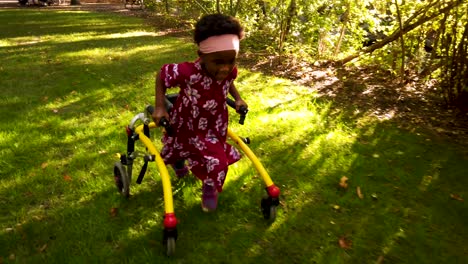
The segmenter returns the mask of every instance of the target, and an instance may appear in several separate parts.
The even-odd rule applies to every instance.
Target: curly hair
[[[220,14],[210,14],[204,16],[196,23],[195,27],[194,36],[194,40],[197,45],[204,40],[212,36],[215,36],[227,34],[232,34],[237,35],[241,40],[244,35],[243,29],[238,20],[231,16]]]

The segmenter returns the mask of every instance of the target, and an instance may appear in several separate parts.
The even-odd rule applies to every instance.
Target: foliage
[[[468,6],[467,1],[455,0],[433,0],[429,1],[411,0],[366,0],[348,1],[329,0],[325,1],[311,0],[264,0],[170,1],[152,0],[160,4],[169,3],[171,12],[178,15],[196,18],[205,13],[220,12],[237,16],[246,28],[247,37],[243,47],[269,55],[279,55],[294,56],[311,61],[327,59],[342,61],[350,56],[354,59],[360,57],[362,63],[378,64],[404,81],[412,74],[422,74],[423,77],[435,72],[431,77],[440,80],[441,93],[449,104],[454,104],[466,88],[466,62],[462,58],[465,45],[463,41],[463,29],[467,22],[468,16],[467,12]],[[368,52],[365,46],[377,44],[378,48]],[[384,43],[381,42],[396,33],[396,37]],[[460,69],[455,77],[450,69]],[[459,87],[454,89],[449,87]]]

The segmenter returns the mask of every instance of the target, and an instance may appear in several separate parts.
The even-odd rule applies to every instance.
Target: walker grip
[[[158,125],[164,127],[168,135],[171,135],[172,133],[172,129],[168,120],[164,117],[162,117],[159,121]]]
[[[248,109],[246,107],[242,106],[240,108],[237,112],[236,108],[235,101],[229,98],[227,98],[227,103],[231,108],[235,109],[238,114],[240,114],[239,124],[243,125],[245,120]]]

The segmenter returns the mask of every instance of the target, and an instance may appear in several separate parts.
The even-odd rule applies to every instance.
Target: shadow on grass
[[[465,159],[450,147],[428,140],[428,135],[398,130],[391,121],[362,123],[351,111],[336,112],[336,107],[328,100],[315,98],[313,94],[302,94],[299,101],[289,100],[259,109],[253,115],[254,120],[260,120],[266,115],[272,116],[270,122],[246,123],[254,132],[251,147],[282,191],[282,201],[276,222],[270,225],[262,217],[259,206],[261,197],[265,194],[261,181],[246,158],[232,168],[238,179],[228,182],[220,198],[220,208],[215,214],[202,214],[199,203],[199,186],[192,181],[175,196],[175,211],[180,222],[176,256],[172,259],[166,258],[161,244],[163,207],[162,190],[159,180],[148,175],[141,186],[132,185],[132,198],[127,201],[117,194],[112,182],[113,154],[125,150],[124,124],[144,102],[152,100],[152,87],[146,87],[158,67],[176,56],[187,57],[179,52],[180,42],[162,37],[127,37],[124,42],[106,38],[73,42],[29,44],[0,48],[1,59],[11,66],[2,68],[2,114],[2,189],[6,191],[0,193],[0,255],[5,261],[12,253],[18,262],[79,263],[125,262],[136,263],[162,262],[199,263],[371,263],[381,258],[391,263],[462,263],[468,252],[466,246],[468,210],[466,204],[450,198],[450,194],[466,194]],[[63,23],[52,29],[49,21],[44,29],[58,35],[67,33],[76,20],[100,18],[99,23],[112,22],[108,29],[83,29],[104,34],[123,32],[108,15],[65,13],[53,18]],[[74,53],[91,49],[107,49],[113,52],[104,53],[102,64],[89,63],[85,56]],[[316,111],[320,114],[289,119],[284,112]],[[42,11],[22,12],[30,19],[44,19]],[[348,189],[337,187],[342,176],[349,177]],[[30,36],[24,28],[8,38]],[[315,108],[292,111],[310,102]],[[132,56],[116,54],[130,47]],[[18,13],[12,11],[7,17],[13,21]],[[241,136],[249,136],[246,129],[238,129]],[[364,197],[359,198],[356,192],[358,186]],[[148,174],[156,174],[153,163]],[[156,50],[157,58],[151,59]]]
[[[17,38],[35,36],[56,35],[69,34],[88,33],[98,34],[102,33],[109,34],[136,30],[142,28],[142,21],[138,19],[121,18],[116,16],[110,16],[104,13],[100,13],[68,11],[58,11],[42,9],[5,9],[0,11],[2,24],[2,37]]]

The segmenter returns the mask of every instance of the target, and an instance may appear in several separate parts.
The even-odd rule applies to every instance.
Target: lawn
[[[154,73],[165,63],[196,59],[193,45],[190,40],[163,35],[138,18],[102,13],[30,9],[0,9],[0,249],[0,263],[468,263],[467,157],[453,144],[423,129],[403,130],[393,119],[379,120],[368,117],[358,118],[337,109],[333,101],[322,99],[310,88],[241,67],[237,85],[250,109],[244,126],[237,124],[237,116],[231,112],[231,130],[252,140],[251,147],[282,192],[276,222],[268,223],[262,217],[259,204],[265,191],[257,172],[246,157],[231,167],[217,212],[205,215],[200,208],[200,183],[192,178],[173,182],[175,211],[179,220],[176,256],[166,258],[162,244],[163,196],[158,171],[152,162],[141,186],[133,183],[130,200],[120,196],[113,182],[113,164],[126,147],[125,127],[133,116],[154,100]],[[347,188],[339,186],[342,177],[348,177]]]

